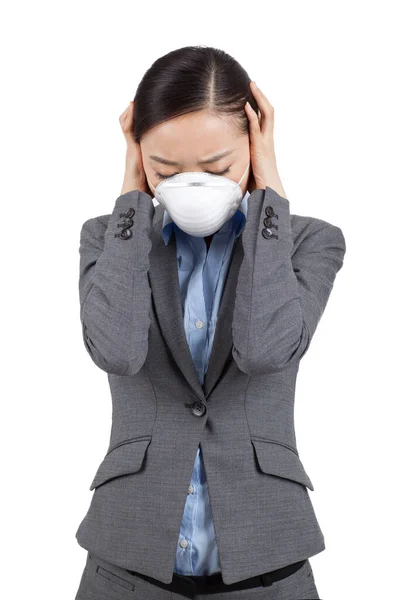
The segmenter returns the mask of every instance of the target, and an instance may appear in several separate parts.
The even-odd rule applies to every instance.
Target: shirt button
[[[192,494],[194,492],[194,488],[191,484],[190,486],[189,484],[188,493]]]
[[[188,541],[184,539],[182,540],[181,540],[179,545],[183,548],[186,548],[188,545]]]
[[[199,319],[198,318],[195,324],[195,325],[197,329],[201,329],[203,326],[203,322]]]

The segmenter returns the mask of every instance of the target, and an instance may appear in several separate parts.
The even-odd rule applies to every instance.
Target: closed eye
[[[230,167],[229,167],[223,171],[219,172],[204,171],[207,173],[214,175],[223,175],[229,172],[230,171]],[[171,175],[167,176],[164,175],[157,172],[155,172],[156,177],[159,179],[167,179],[174,176],[175,175],[180,173],[175,173]]]

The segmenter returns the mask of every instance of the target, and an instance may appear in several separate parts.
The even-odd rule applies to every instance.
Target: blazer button
[[[125,240],[130,238],[132,236],[132,232],[131,230],[127,228],[128,229],[123,229],[121,232],[121,236],[120,234],[121,239]]]
[[[269,239],[274,238],[278,239],[278,237],[277,235],[272,233],[271,229],[267,228],[265,228],[262,230],[262,234],[264,238]]]
[[[131,207],[126,211],[119,214],[120,218],[126,217],[127,218],[131,218],[135,213],[135,209],[132,207]]]
[[[266,228],[274,228],[278,230],[278,225],[277,225],[274,223],[272,223],[272,220],[273,219],[265,217],[267,218],[264,218],[263,222]]]
[[[274,210],[272,206],[267,206],[265,209],[265,214],[270,217],[273,217],[275,215]]]
[[[206,408],[203,403],[197,401],[193,403],[191,409],[192,413],[196,416],[201,416],[205,414]]]
[[[270,227],[272,223],[272,219],[267,217],[265,217],[263,221],[263,222],[265,226],[266,227]]]
[[[132,226],[134,222],[134,220],[130,218],[123,220],[123,223],[119,224],[117,224],[117,227],[120,227],[127,228]]]

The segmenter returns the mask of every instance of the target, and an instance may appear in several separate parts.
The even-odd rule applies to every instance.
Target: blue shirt
[[[172,232],[175,232],[178,271],[186,337],[200,382],[203,384],[213,343],[219,306],[225,278],[235,240],[240,235],[246,224],[248,191],[235,213],[214,235],[208,253],[204,238],[192,236],[181,230],[171,218],[168,212],[164,210],[162,233],[165,244],[169,242]],[[197,452],[181,523],[174,572],[184,575],[209,575],[221,571],[213,524],[205,470],[200,444]]]

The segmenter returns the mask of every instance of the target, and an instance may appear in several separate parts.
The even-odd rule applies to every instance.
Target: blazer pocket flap
[[[135,440],[128,440],[111,449],[106,455],[100,465],[90,486],[90,491],[112,478],[133,473],[139,471],[143,463],[147,448],[151,441],[151,438],[141,439]]]
[[[311,490],[315,489],[297,453],[286,446],[278,443],[252,439],[252,443],[256,454],[259,466],[262,472],[295,481],[304,485]]]

